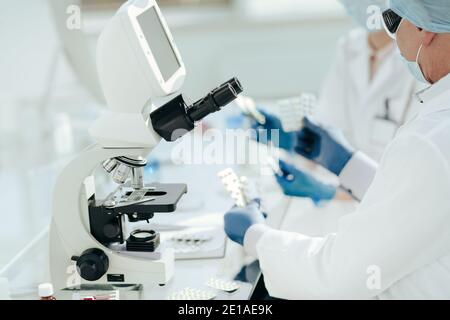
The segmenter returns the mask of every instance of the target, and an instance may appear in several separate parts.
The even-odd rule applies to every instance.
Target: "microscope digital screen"
[[[174,50],[162,24],[155,8],[153,7],[137,17],[139,23],[148,44],[158,65],[163,77],[165,81],[169,80],[181,66],[175,54]]]

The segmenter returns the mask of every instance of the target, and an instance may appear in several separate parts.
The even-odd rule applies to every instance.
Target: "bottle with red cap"
[[[49,300],[55,300],[57,299],[53,296],[54,294],[54,292],[53,285],[49,283],[42,283],[44,284],[40,284],[38,290],[40,298],[40,300],[44,300],[42,301]]]

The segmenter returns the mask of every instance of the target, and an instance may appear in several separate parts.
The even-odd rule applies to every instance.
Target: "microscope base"
[[[174,252],[170,249],[166,249],[154,255],[142,256],[131,255],[128,253],[117,252],[97,244],[95,240],[92,240],[92,244],[85,246],[81,245],[76,249],[71,249],[59,234],[54,222],[52,222],[50,234],[50,265],[52,282],[56,290],[61,290],[67,288],[76,288],[82,285],[98,285],[102,284],[111,285],[140,284],[145,286],[164,285],[170,281],[174,273]],[[71,257],[80,255],[85,249],[97,248],[103,251],[109,259],[109,265],[106,274],[96,281],[88,281],[81,278],[76,268],[76,264]]]

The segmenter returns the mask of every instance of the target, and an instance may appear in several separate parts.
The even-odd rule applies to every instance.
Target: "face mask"
[[[429,84],[429,82],[425,77],[421,68],[418,61],[419,61],[420,54],[423,47],[423,45],[421,45],[418,51],[417,56],[415,61],[408,61],[401,53],[401,56],[408,68],[411,73],[418,81]]]

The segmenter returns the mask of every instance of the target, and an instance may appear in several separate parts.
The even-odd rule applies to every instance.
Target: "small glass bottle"
[[[54,292],[53,285],[49,283],[42,283],[44,284],[40,284],[38,290],[40,298],[40,300],[55,300],[57,299],[53,296]]]

